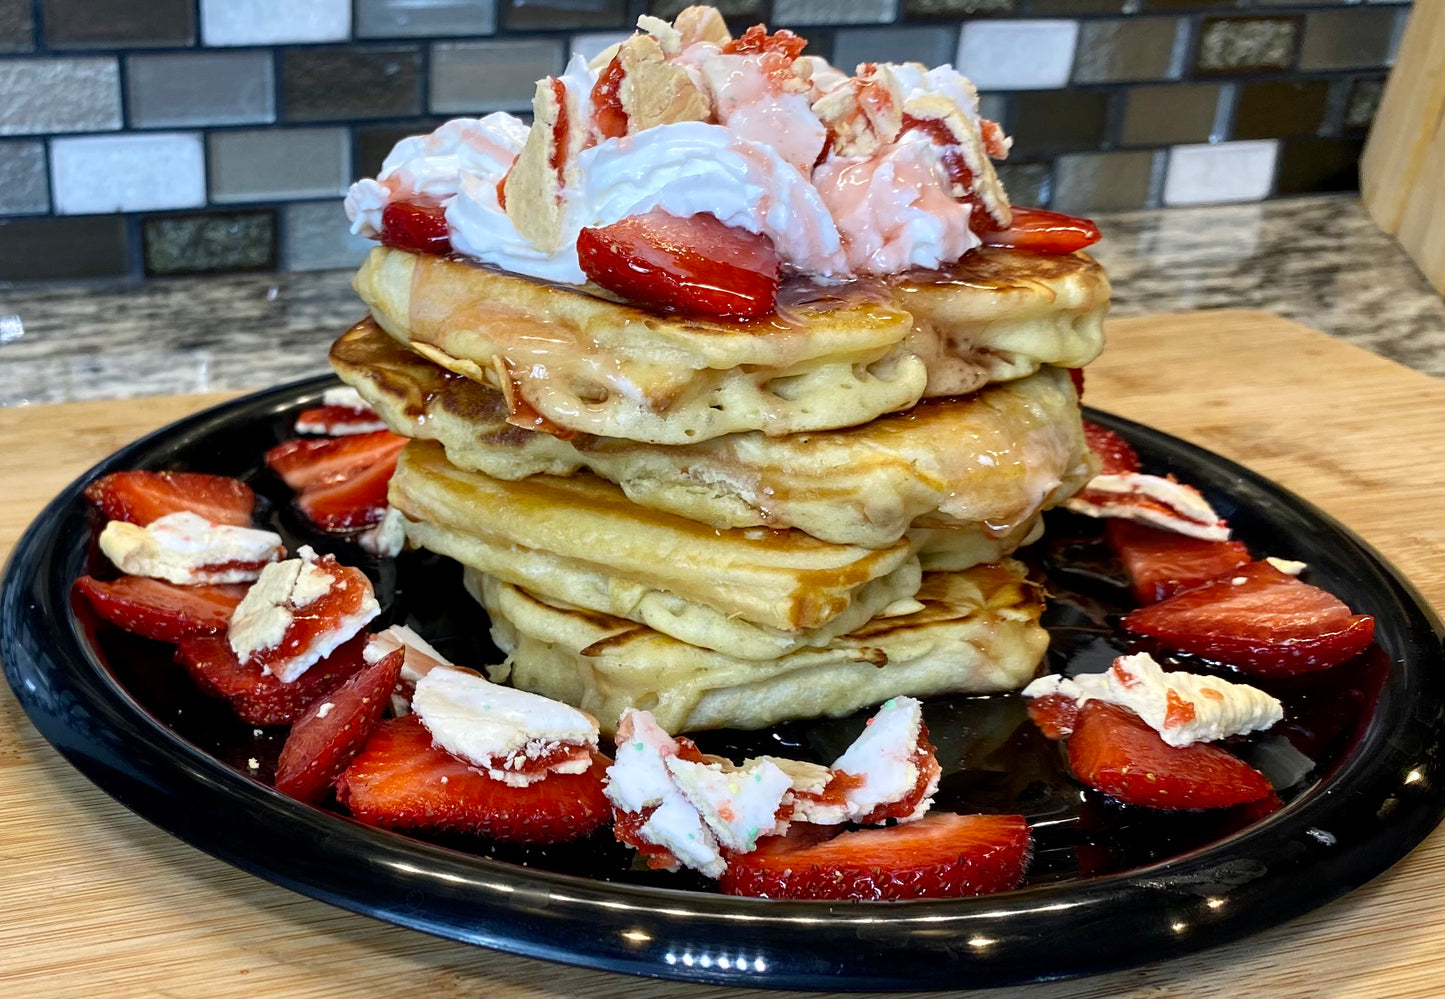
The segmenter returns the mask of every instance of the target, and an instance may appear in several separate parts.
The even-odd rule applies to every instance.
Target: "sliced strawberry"
[[[449,230],[442,205],[413,202],[392,202],[383,210],[380,241],[383,245],[420,254],[444,255],[451,251]]]
[[[298,602],[295,589],[283,596],[277,594],[275,603],[247,601],[234,617],[229,635],[234,638],[275,614],[288,620],[274,644],[247,650],[244,659],[245,665],[258,667],[288,682],[296,680],[325,659],[328,651],[363,634],[362,629],[379,611],[370,580],[364,573],[353,567],[340,565],[334,556],[328,554],[308,560],[301,572],[313,580],[303,590],[303,602]],[[325,585],[325,589],[317,595],[314,584]],[[265,590],[258,589],[252,594],[265,594]]]
[[[627,135],[628,117],[620,99],[620,87],[625,75],[620,56],[615,56],[600,73],[590,95],[594,131],[600,139],[618,138]]]
[[[1374,618],[1353,613],[1337,598],[1262,561],[1249,564],[1224,577],[1183,592],[1157,604],[1130,612],[1121,622],[1126,629],[1153,638],[1167,648],[1196,654],[1262,675],[1287,675],[1325,669],[1359,654],[1373,640]]]
[[[805,830],[798,839],[788,836],[769,838],[752,853],[731,857],[718,886],[724,893],[768,898],[874,900],[951,897],[984,894],[1012,889],[1020,883],[1030,852],[1030,833],[1025,819],[1017,815],[965,815],[933,813],[918,821],[888,828],[845,832],[823,842],[808,842],[815,834]]]
[[[388,485],[397,465],[397,453],[387,459],[356,470],[345,479],[309,486],[297,499],[297,505],[305,516],[321,529],[331,531],[348,531],[378,523],[386,513]]]
[[[109,520],[125,521],[144,526],[167,514],[189,511],[216,523],[243,526],[250,526],[256,498],[249,486],[233,478],[201,473],[134,471],[110,473],[90,484],[85,491],[86,498]]]
[[[602,789],[608,761],[598,753],[589,772],[578,774],[555,774],[525,787],[513,787],[478,772],[466,762],[433,745],[431,735],[414,714],[381,722],[364,748],[336,782],[338,799],[361,822],[394,829],[477,834],[501,841],[523,843],[557,843],[589,835],[607,820],[611,809]]]
[[[1062,694],[1054,693],[1028,699],[1027,710],[1029,717],[1048,739],[1058,741],[1065,739],[1072,733],[1077,722],[1079,707],[1075,698]]]
[[[262,673],[259,665],[243,665],[236,657],[224,635],[186,637],[179,642],[176,657],[204,692],[228,700],[240,718],[249,724],[261,726],[289,724],[297,720],[314,701],[332,691],[365,665],[361,655],[367,637],[362,634],[343,644],[329,656],[314,665],[293,682],[287,683],[272,675]]]
[[[670,311],[728,317],[756,317],[770,314],[775,308],[780,276],[780,263],[769,237],[728,226],[707,213],[681,218],[656,210],[643,215],[631,216],[609,226],[583,229],[576,244],[582,269],[593,282],[628,299]]]
[[[1056,212],[1035,208],[1023,208],[1015,206],[1012,210],[1012,222],[1008,229],[978,233],[985,245],[1011,248],[1027,252],[1046,254],[1068,254],[1092,245],[1102,237],[1100,231],[1093,221]]]
[[[357,470],[389,460],[393,461],[407,441],[405,437],[383,430],[370,433],[327,439],[308,438],[289,440],[269,450],[264,457],[267,465],[282,478],[291,489],[301,491],[313,485],[347,479]]]
[[[1140,470],[1140,462],[1137,453],[1120,435],[1113,431],[1085,420],[1083,426],[1086,444],[1101,460],[1102,466],[1099,474],[1121,475],[1135,473]]]
[[[1169,747],[1158,734],[1131,710],[1101,701],[1089,701],[1080,709],[1075,727],[1066,744],[1071,769],[1080,781],[1127,804],[1160,809],[1201,809],[1227,807],[1254,801],[1273,793],[1269,782],[1263,775],[1225,750],[1204,742],[1184,747]]]
[[[1195,538],[1122,519],[1111,519],[1106,526],[1105,537],[1108,544],[1121,561],[1129,577],[1134,598],[1141,604],[1152,604],[1185,590],[1228,574],[1252,561],[1247,547],[1239,541],[1212,541]]]
[[[356,673],[330,693],[312,703],[293,726],[279,756],[275,781],[276,789],[304,802],[313,803],[319,800],[361,750],[380,720],[399,678],[404,657],[403,650],[398,649]]]
[[[86,575],[77,579],[73,587],[85,597],[100,616],[126,631],[151,639],[175,643],[187,636],[225,632],[232,614],[248,588],[245,584],[181,586],[150,578],[126,575],[112,582],[103,582]]]
[[[740,36],[729,41],[721,50],[725,54],[738,54],[742,55],[772,53],[780,55],[791,61],[797,58],[807,45],[807,41],[788,29],[782,29],[770,35],[762,23],[750,27]]]
[[[295,426],[295,432],[305,434],[323,434],[333,436],[353,436],[385,430],[386,425],[375,412],[369,409],[358,409],[347,406],[327,405],[303,411],[298,415]]]

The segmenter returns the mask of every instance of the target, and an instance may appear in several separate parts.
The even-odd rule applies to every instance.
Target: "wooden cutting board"
[[[559,966],[440,940],[341,911],[247,875],[185,845],[133,815],[88,783],[36,734],[8,691],[0,695],[0,928],[0,995],[264,995],[739,996],[758,993],[657,982]],[[1109,350],[1088,370],[1086,400],[1094,406],[1155,426],[1247,465],[1307,498],[1358,532],[1405,573],[1438,611],[1445,607],[1445,384],[1263,312],[1223,311],[1112,321]],[[1438,830],[1420,848],[1376,881],[1289,924],[1202,954],[1094,978],[1011,990],[1010,997],[1347,995],[1356,996],[1437,996],[1445,979],[1445,834]],[[93,463],[150,429],[229,397],[225,394],[0,409],[0,555],[4,555],[50,496]]]

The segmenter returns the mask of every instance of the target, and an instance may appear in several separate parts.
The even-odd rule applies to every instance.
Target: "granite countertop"
[[[327,347],[364,311],[349,285],[350,272],[331,271],[166,279],[143,284],[16,286],[0,292],[0,406],[270,386],[325,371]],[[1252,308],[1270,311],[1342,338],[1430,375],[1445,378],[1445,304],[1398,246],[1376,228],[1353,196],[1329,196],[1238,205],[1139,211],[1098,216],[1106,237],[1096,250],[1114,283],[1114,316],[1216,308]]]

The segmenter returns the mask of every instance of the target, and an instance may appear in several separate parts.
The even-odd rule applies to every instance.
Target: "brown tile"
[[[502,11],[506,30],[547,30],[589,28],[624,28],[629,25],[626,0],[513,0],[502,0],[498,8]]]
[[[1358,163],[1364,144],[1363,139],[1301,138],[1286,140],[1281,144],[1276,175],[1275,192],[1279,196],[1317,192],[1358,190]]]
[[[1137,10],[1137,0],[1031,0],[1028,11],[1032,15],[1067,16],[1089,14],[1106,14],[1131,13]]]
[[[1211,137],[1222,86],[1217,84],[1181,84],[1177,85],[1132,87],[1127,91],[1120,140],[1125,146],[1154,146],[1207,141]]]
[[[146,274],[151,276],[275,269],[276,263],[276,213],[272,210],[241,212],[203,212],[149,217],[142,221],[143,260]]]
[[[130,272],[126,219],[119,215],[97,215],[0,220],[0,281],[76,279],[123,276]]]
[[[731,24],[736,20],[746,20],[748,26],[766,19],[763,0],[715,0],[711,3]],[[671,21],[685,8],[694,5],[694,0],[652,0],[648,5],[648,13]]]
[[[1072,79],[1077,83],[1093,83],[1163,79],[1171,76],[1171,60],[1177,28],[1184,23],[1173,18],[1139,18],[1084,21],[1081,25]]]
[[[355,152],[357,177],[375,177],[381,168],[383,161],[397,143],[405,138],[430,132],[440,124],[440,119],[420,119],[400,124],[363,125],[357,128]]]
[[[0,216],[44,213],[50,210],[50,197],[45,143],[39,141],[0,141]]]
[[[903,9],[903,15],[910,19],[955,19],[960,17],[987,14],[1006,14],[1014,11],[1017,5],[1014,0],[906,0]]]
[[[1155,153],[1151,151],[1101,152],[1069,154],[1055,160],[1052,209],[1073,214],[1112,210],[1125,210],[1144,207],[1148,202]]]
[[[998,175],[1012,203],[1020,206],[1047,207],[1051,174],[1051,164],[1042,162],[1029,163],[1002,163],[997,165]]]
[[[282,64],[283,119],[287,121],[326,121],[411,116],[421,112],[421,56],[419,50],[410,46],[292,48],[285,51]]]
[[[1300,68],[1306,70],[1351,69],[1385,67],[1393,63],[1397,19],[1402,12],[1395,7],[1385,8],[1310,12],[1306,18],[1304,37],[1300,55]]]
[[[1350,86],[1350,90],[1347,98],[1342,127],[1349,131],[1366,131],[1372,123],[1379,106],[1386,80],[1381,77],[1356,78]]]
[[[1287,69],[1292,65],[1300,31],[1301,16],[1271,17],[1208,17],[1202,22],[1195,57],[1195,71],[1202,74],[1226,74]]]
[[[564,63],[561,41],[556,38],[512,38],[504,40],[435,43],[431,48],[429,100],[431,112],[442,114],[472,114],[497,110],[519,111],[530,110],[537,79],[560,72]]]
[[[182,46],[195,44],[194,4],[189,0],[44,0],[42,11],[45,41],[51,48],[64,49]]]
[[[1250,0],[1142,0],[1142,10],[1153,12],[1181,12],[1207,10],[1225,12],[1249,6]]]
[[[1097,148],[1105,138],[1109,94],[1099,91],[1066,90],[1023,92],[1014,96],[1013,121],[1014,150],[1021,155]]]
[[[0,53],[21,52],[33,51],[35,43],[33,17],[33,5],[31,0],[0,0]]]
[[[1324,120],[1329,93],[1329,82],[1322,80],[1281,80],[1276,81],[1245,83],[1240,85],[1231,137],[1237,139],[1258,139],[1278,137],[1311,135],[1317,132]]]

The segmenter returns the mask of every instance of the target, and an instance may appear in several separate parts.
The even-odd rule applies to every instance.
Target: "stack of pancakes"
[[[610,299],[604,291],[554,286],[458,260],[378,247],[354,280],[372,315],[335,342],[331,362],[397,432],[411,437],[391,484],[390,502],[405,518],[408,541],[464,563],[468,589],[490,614],[493,638],[509,657],[493,678],[579,706],[610,727],[626,707],[649,709],[668,731],[765,726],[785,719],[847,714],[891,696],[1012,690],[1031,678],[1045,649],[1040,597],[1009,554],[1038,535],[1040,513],[1078,490],[1092,473],[1070,373],[1100,351],[1109,287],[1100,267],[1083,254],[1047,257],[985,247],[945,270],[832,288],[804,282],[785,284],[776,316],[752,322],[663,315]]]

